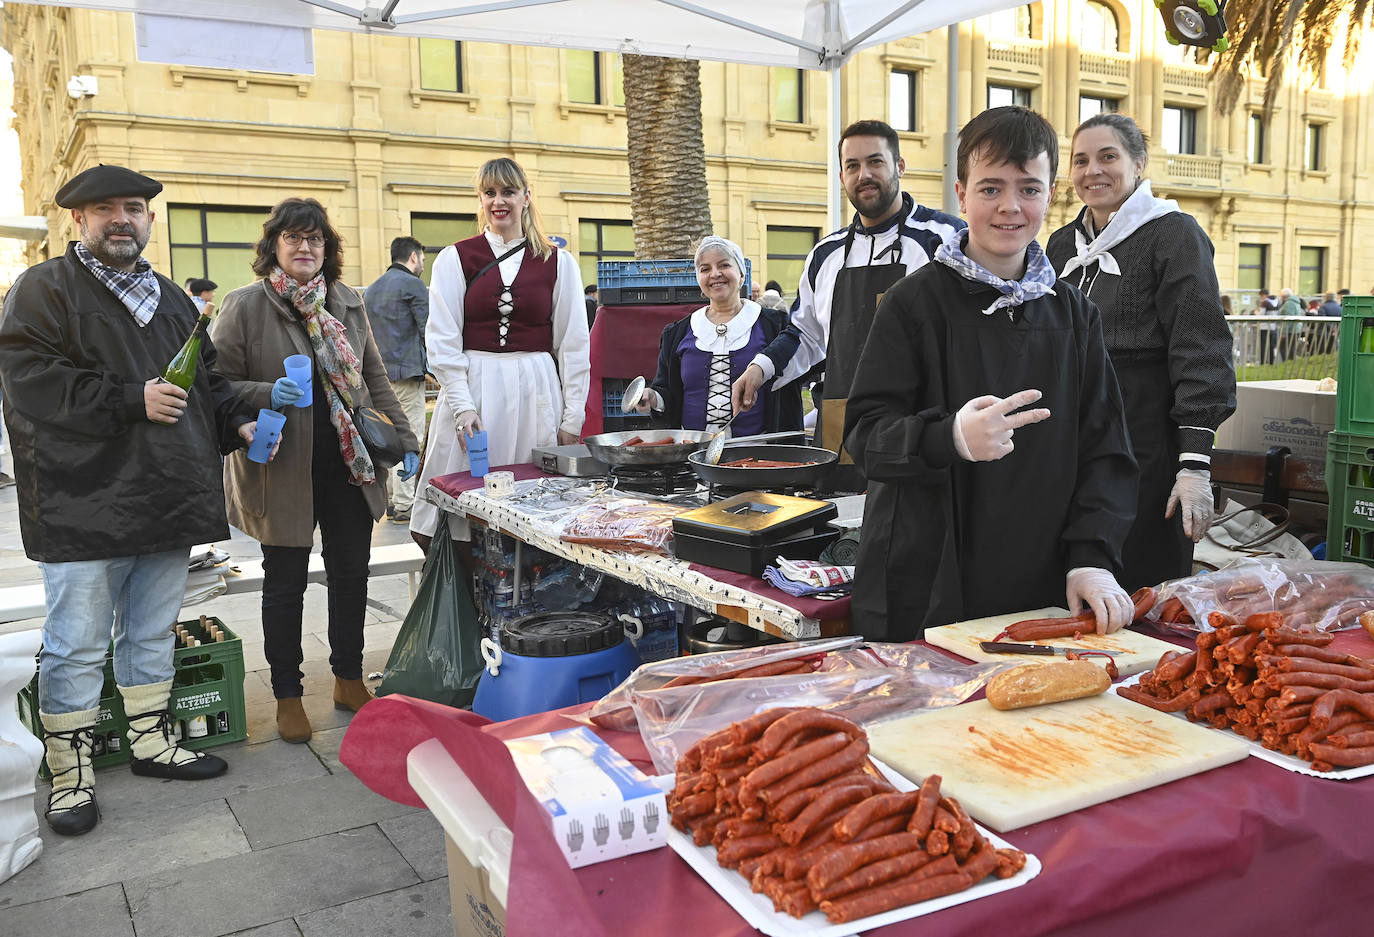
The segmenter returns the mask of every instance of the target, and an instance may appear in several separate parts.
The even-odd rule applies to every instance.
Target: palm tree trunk
[[[637,257],[644,258],[670,258],[691,256],[694,243],[711,232],[710,208],[706,180],[702,126],[699,63],[694,60],[625,54],[623,64],[632,214]]]

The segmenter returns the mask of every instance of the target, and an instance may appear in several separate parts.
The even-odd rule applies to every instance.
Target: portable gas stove
[[[661,495],[695,492],[699,484],[698,478],[685,461],[650,465],[614,465],[609,467],[614,489],[639,493]]]

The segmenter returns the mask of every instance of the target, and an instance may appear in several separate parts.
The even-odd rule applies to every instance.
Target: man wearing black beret
[[[188,296],[141,258],[155,218],[148,201],[162,190],[160,182],[123,167],[99,165],[77,174],[57,192],[56,203],[69,210],[81,234],[64,255],[33,266],[18,278],[6,297],[0,331],[0,372],[5,420],[11,431],[23,543],[43,573],[47,605],[39,678],[39,707],[53,784],[46,817],[53,830],[68,836],[86,832],[98,822],[91,765],[106,650],[114,637],[113,671],[130,727],[126,737],[134,774],[191,781],[218,775],[227,768],[223,760],[179,747],[167,709],[174,671],[172,631],[184,596],[190,545],[228,538],[219,456],[252,441],[253,413],[214,371],[215,351],[206,337],[190,393],[159,378],[196,324],[197,313]],[[102,729],[101,748],[122,749],[125,739]]]

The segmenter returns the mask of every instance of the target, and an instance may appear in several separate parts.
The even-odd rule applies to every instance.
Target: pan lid
[[[674,530],[731,543],[751,544],[776,542],[802,531],[809,530],[837,516],[837,508],[832,502],[752,490],[682,513],[673,519]]]

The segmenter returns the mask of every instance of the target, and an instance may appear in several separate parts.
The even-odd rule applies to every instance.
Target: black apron
[[[824,381],[821,385],[821,400],[818,404],[816,437],[824,448],[838,453],[840,458],[823,485],[827,491],[863,491],[866,485],[862,472],[843,447],[845,412],[856,369],[878,305],[885,291],[905,277],[908,272],[902,261],[902,226],[899,221],[894,241],[865,266],[852,268],[845,266],[854,238],[856,222],[848,228],[841,263],[832,292]],[[885,255],[894,255],[896,261],[880,262]]]
[[[1128,592],[1191,575],[1193,543],[1182,531],[1182,506],[1176,507],[1173,517],[1165,519],[1164,513],[1178,470],[1177,431],[1169,412],[1174,397],[1166,360],[1158,356],[1146,360],[1114,359],[1113,363],[1121,389],[1130,442],[1140,470],[1139,494],[1136,518],[1122,549],[1123,570],[1119,582]]]

